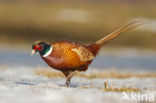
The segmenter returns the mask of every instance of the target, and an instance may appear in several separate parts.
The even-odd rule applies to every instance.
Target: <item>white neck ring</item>
[[[52,51],[52,46],[51,46],[49,51],[42,56],[45,57],[46,57],[50,55]]]

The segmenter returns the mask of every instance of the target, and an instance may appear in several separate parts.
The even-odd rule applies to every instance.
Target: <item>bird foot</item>
[[[65,86],[68,87],[69,87],[70,84],[68,83],[67,82]]]

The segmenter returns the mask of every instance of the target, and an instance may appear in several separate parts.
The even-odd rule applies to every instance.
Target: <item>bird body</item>
[[[45,57],[44,58],[41,54],[41,56],[46,63],[50,66],[58,70],[65,71],[73,71],[77,70],[79,71],[83,71],[87,70],[88,66],[92,61],[95,58],[96,54],[95,56],[94,54],[91,50],[89,46],[85,46],[74,42],[68,41],[60,41],[58,42],[54,42],[50,45],[52,49],[52,52],[48,55]]]
[[[96,56],[101,47],[118,36],[121,33],[136,27],[137,26],[144,24],[145,23],[139,22],[134,22],[120,28],[106,36],[94,43],[88,46],[69,41],[64,41],[52,42],[51,44],[47,44],[44,42],[37,42],[33,43],[32,48],[32,54],[36,52],[39,52],[43,60],[51,67],[62,72],[66,77],[66,86],[69,86],[71,77],[76,73],[80,71],[85,71],[87,70],[89,65],[92,63],[93,59],[95,59]]]

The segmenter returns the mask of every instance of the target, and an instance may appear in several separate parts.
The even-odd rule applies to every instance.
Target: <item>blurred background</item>
[[[41,41],[45,41],[49,43],[55,41],[64,40],[68,40],[75,41],[79,43],[88,44],[92,43],[98,40],[104,36],[124,25],[132,21],[141,20],[149,23],[136,29],[125,33],[105,46],[104,49],[92,66],[94,67],[101,68],[107,67],[109,68],[113,67],[118,68],[151,68],[152,70],[156,70],[156,55],[155,51],[156,47],[156,1],[154,0],[90,0],[80,0],[76,1],[70,0],[1,0],[0,3],[0,65],[8,64],[25,65],[23,64],[32,65],[46,65],[39,62],[43,62],[39,56],[30,57],[29,52],[30,54],[31,46],[32,42],[40,40]]]

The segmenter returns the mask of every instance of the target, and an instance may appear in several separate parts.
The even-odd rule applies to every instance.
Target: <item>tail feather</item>
[[[106,36],[101,39],[94,44],[96,44],[100,47],[101,47],[110,41],[114,39],[122,33],[132,29],[138,26],[145,24],[144,22],[140,21],[135,21],[137,22],[133,22],[126,25],[120,28]]]

